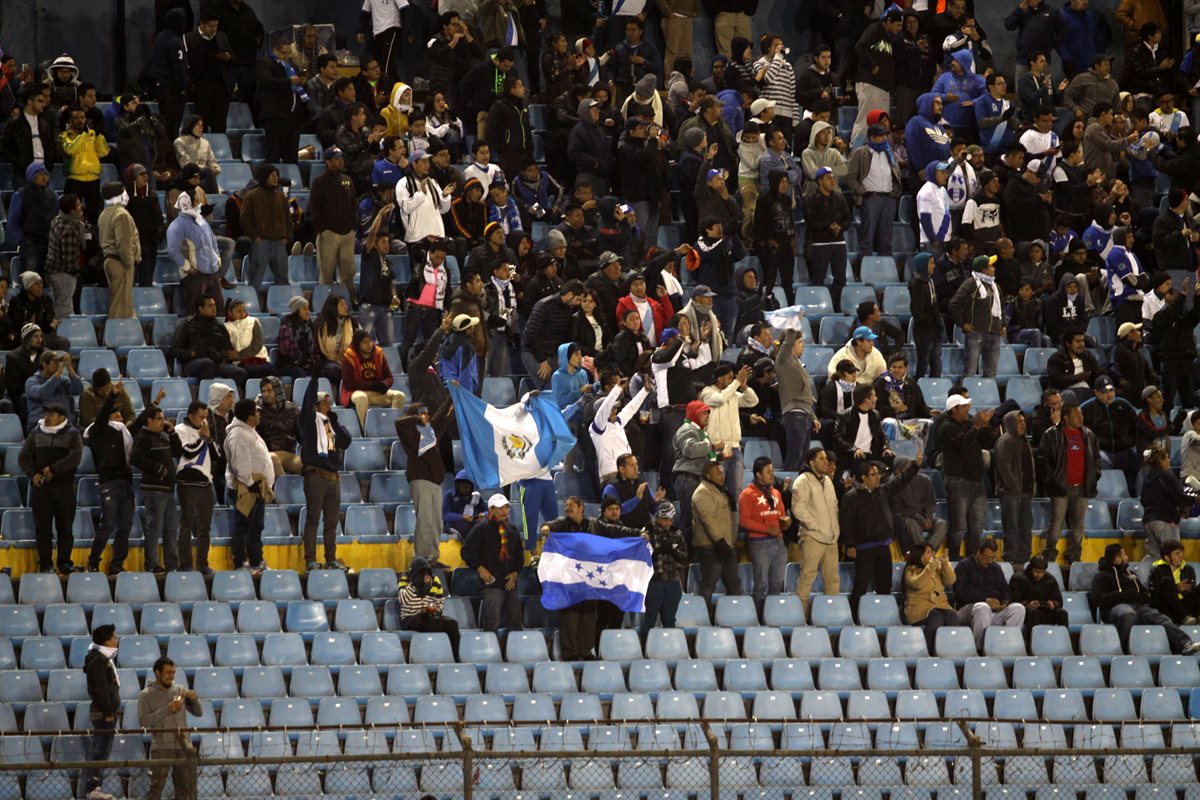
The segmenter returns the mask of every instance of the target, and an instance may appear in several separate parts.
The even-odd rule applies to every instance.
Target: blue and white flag
[[[467,474],[477,487],[504,487],[516,481],[540,475],[547,469],[561,462],[576,442],[561,411],[547,394],[528,395],[523,402],[503,408],[493,407],[460,386],[451,384],[449,388],[458,422]]]
[[[542,590],[542,605],[549,610],[559,610],[587,600],[601,600],[609,602],[626,612],[644,612],[645,594],[653,573],[652,552],[647,541],[639,537],[612,539],[585,533],[551,533],[546,539],[538,567],[538,575]]]

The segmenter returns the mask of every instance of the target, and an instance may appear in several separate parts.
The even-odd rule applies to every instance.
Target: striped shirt
[[[754,65],[754,73],[764,68],[768,69],[762,81],[761,97],[775,101],[775,115],[798,121],[800,115],[796,100],[796,76],[792,66],[781,53],[769,62],[765,57],[757,60]]]
[[[432,585],[425,595],[420,595],[415,586],[410,583],[408,573],[399,577],[398,592],[398,597],[400,604],[400,619],[422,615],[431,609],[437,614],[442,614],[444,607],[444,591],[440,577],[434,573]]]

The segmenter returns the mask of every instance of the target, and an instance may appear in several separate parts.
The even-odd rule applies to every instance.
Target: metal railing
[[[973,732],[971,721],[918,720],[916,726],[951,726],[959,746],[918,747],[914,741],[882,742],[884,726],[909,723],[880,722],[874,748],[864,725],[865,738],[844,737],[826,748],[821,729],[858,723],[747,721],[759,726],[749,749],[726,746],[735,721],[661,721],[598,723],[464,723],[422,726],[191,731],[191,748],[142,756],[150,731],[116,732],[121,741],[107,761],[89,761],[93,737],[88,732],[13,734],[0,735],[0,800],[65,800],[85,797],[95,780],[104,792],[133,800],[149,796],[152,784],[173,783],[178,798],[360,796],[490,798],[518,793],[528,797],[589,796],[613,791],[633,795],[674,790],[698,798],[756,797],[760,800],[823,799],[849,790],[894,793],[908,786],[921,791],[953,789],[954,796],[983,800],[986,788],[1003,785],[1024,792],[1052,783],[1073,792],[1096,783],[1129,789],[1152,784],[1169,792],[1196,784],[1200,749],[1189,747],[1117,747],[1115,739],[1096,738],[1097,748],[1067,747],[1064,739],[1049,747],[992,747]],[[778,736],[764,736],[763,728],[776,732],[785,724],[806,747],[777,747]],[[1067,722],[1077,728],[1093,728],[1093,723]]]

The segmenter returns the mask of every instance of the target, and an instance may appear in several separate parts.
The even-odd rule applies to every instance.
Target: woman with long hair
[[[450,149],[454,162],[460,161],[464,151],[464,129],[462,120],[451,108],[444,92],[435,90],[427,95],[424,108],[426,119],[426,130],[429,135],[436,137]]]
[[[1141,500],[1143,507],[1143,525],[1146,535],[1145,556],[1153,562],[1161,557],[1161,543],[1172,540],[1179,540],[1180,530],[1181,510],[1190,509],[1192,502],[1185,493],[1182,484],[1171,468],[1169,451],[1159,447],[1150,447],[1143,451],[1142,457],[1146,471],[1141,493]]]
[[[934,555],[932,548],[925,542],[913,545],[906,555],[906,562],[903,574],[903,584],[905,592],[904,611],[906,624],[923,627],[929,652],[934,653],[937,630],[941,627],[962,625],[957,613],[951,608],[946,595],[946,586],[955,583],[956,575],[947,558]]]
[[[354,327],[346,300],[338,294],[332,292],[326,299],[316,321],[315,331],[323,372],[331,381],[336,391],[340,383],[341,367],[344,357],[344,352],[350,345],[354,331]],[[333,374],[336,368],[336,379]]]

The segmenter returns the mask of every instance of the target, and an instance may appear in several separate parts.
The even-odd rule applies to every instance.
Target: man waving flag
[[[561,411],[550,397],[534,392],[525,396],[521,402],[504,408],[493,407],[455,383],[448,386],[453,400],[463,446],[465,468],[469,478],[479,487],[503,487],[522,479],[533,477],[560,463],[576,442]]]

